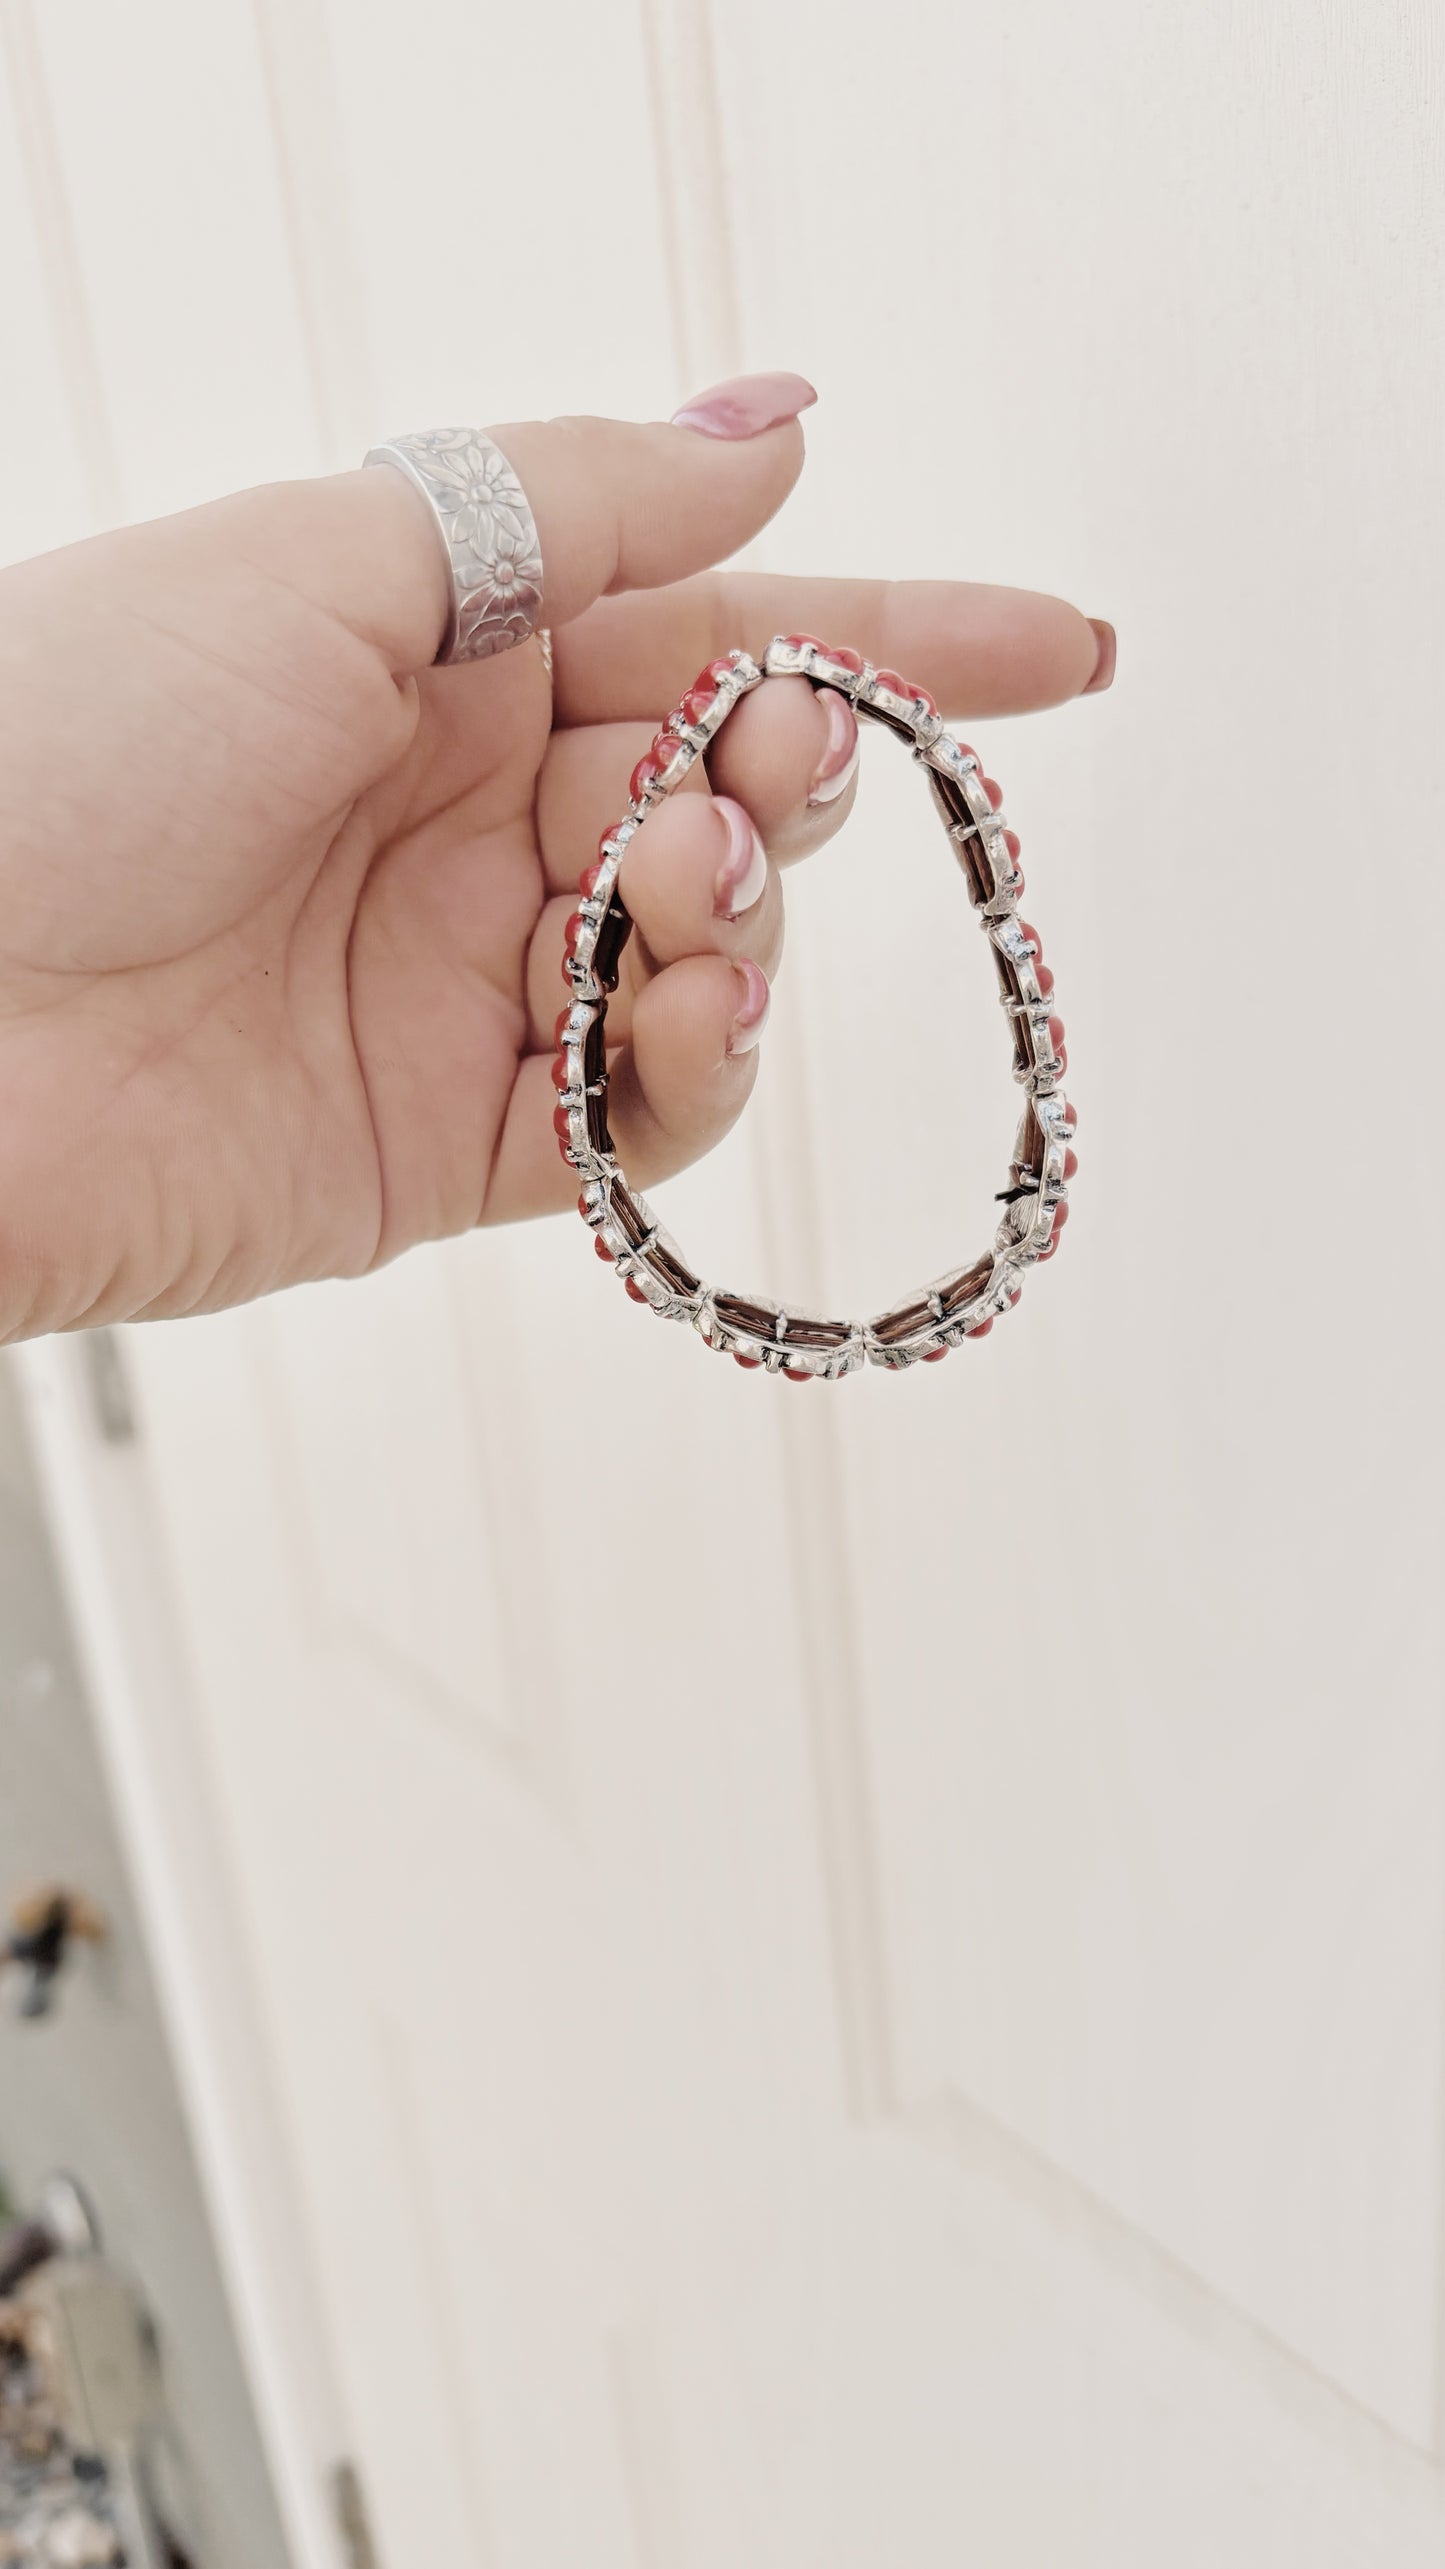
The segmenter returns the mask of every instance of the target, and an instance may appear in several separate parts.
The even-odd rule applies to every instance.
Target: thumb
[[[817,398],[807,380],[792,373],[744,376],[690,399],[668,424],[637,424],[583,417],[504,425],[488,431],[516,472],[536,520],[543,571],[542,623],[565,625],[606,593],[672,584],[727,558],[765,526],[787,496],[801,471],[805,451],[797,415]],[[434,657],[447,617],[447,565],[438,530],[424,499],[399,472],[375,467],[309,486],[313,509],[321,502],[333,540],[325,549],[328,602],[353,630],[385,651],[396,674],[424,668]]]
[[[725,559],[759,532],[786,499],[803,467],[804,445],[797,415],[817,399],[812,387],[797,374],[745,376],[690,399],[667,425],[636,425],[589,417],[510,425],[491,432],[518,475],[537,521],[543,566],[543,620],[564,625],[606,593],[672,584]]]

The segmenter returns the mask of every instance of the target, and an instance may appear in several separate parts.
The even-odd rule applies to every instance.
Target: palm
[[[521,1063],[538,1056],[552,1025],[536,1023],[529,1002],[529,980],[544,960],[533,951],[549,912],[547,873],[537,825],[539,779],[549,753],[553,694],[538,653],[526,652],[469,672],[423,677],[417,734],[408,756],[358,800],[351,827],[375,847],[354,900],[348,995],[349,1028],[368,1104],[369,1143],[382,1204],[365,1254],[384,1256],[412,1240],[452,1234],[485,1218],[499,1143]],[[559,933],[545,958],[554,1014],[562,1000]],[[328,862],[346,865],[339,840]]]
[[[297,1276],[357,1272],[408,1241],[475,1222],[525,1034],[525,960],[544,894],[532,817],[537,766],[548,739],[551,694],[536,658],[466,675],[462,723],[450,675],[396,689],[339,623],[318,624],[283,587],[230,602],[210,582],[204,633],[180,610],[137,616],[124,596],[102,615],[101,648],[124,673],[124,704],[100,759],[87,706],[72,699],[46,723],[15,703],[16,749],[6,768],[28,824],[6,832],[10,917],[0,1075],[13,1101],[63,1060],[62,1150],[38,1176],[61,1203],[91,1207],[123,1188],[135,1264],[172,1269],[169,1292],[144,1307],[188,1309],[238,1299]],[[75,903],[76,840],[96,852],[81,907]]]

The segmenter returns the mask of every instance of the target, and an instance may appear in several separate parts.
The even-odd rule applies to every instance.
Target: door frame
[[[78,1658],[117,1825],[131,1877],[240,2347],[295,2569],[337,2569],[344,2556],[336,2490],[351,2451],[339,2376],[315,2269],[298,2170],[182,1634],[156,1528],[142,1426],[130,1398],[118,1335],[105,1330],[31,1343],[12,1353]]]

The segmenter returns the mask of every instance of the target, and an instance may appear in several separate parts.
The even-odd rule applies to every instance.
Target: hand
[[[621,814],[631,767],[687,681],[714,655],[798,627],[853,644],[929,686],[948,715],[1039,707],[1108,682],[1113,637],[1058,600],[967,585],[798,581],[709,571],[770,519],[802,469],[802,379],[758,376],[699,399],[667,427],[574,419],[497,430],[538,519],[555,656],[555,702],[536,642],[469,668],[431,669],[446,611],[446,564],[426,507],[400,474],[380,468],[245,493],[190,513],[94,540],[0,573],[0,1335],[214,1309],[302,1279],[361,1273],[417,1241],[570,1204],[576,1187],[555,1146],[550,1068],[565,923],[600,830]],[[619,1043],[608,1113],[628,1173],[643,1186],[697,1158],[731,1126],[748,1096],[784,923],[779,867],[818,849],[847,815],[855,741],[851,713],[798,680],[774,683],[738,708],[714,754],[628,850],[622,887],[636,922],[608,1029]]]

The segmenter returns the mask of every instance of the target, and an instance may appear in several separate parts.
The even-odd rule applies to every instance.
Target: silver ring
[[[436,656],[437,666],[477,660],[512,649],[532,636],[541,610],[543,572],[537,528],[524,491],[506,456],[484,432],[467,427],[404,434],[371,449],[364,458],[365,466],[388,465],[403,472],[428,502],[446,551],[451,581],[449,622]]]

